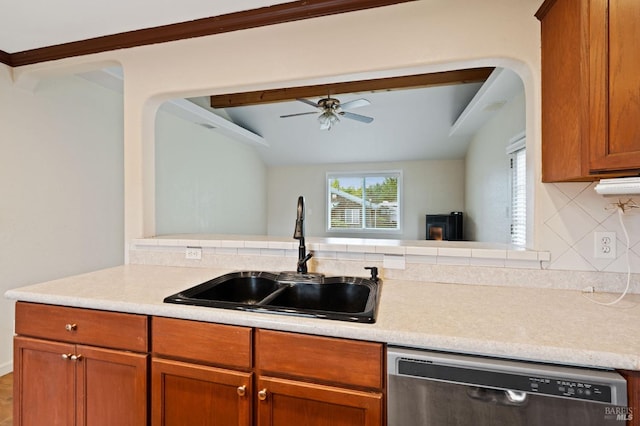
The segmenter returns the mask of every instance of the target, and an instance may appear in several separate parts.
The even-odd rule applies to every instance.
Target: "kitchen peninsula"
[[[152,337],[155,325],[167,319],[179,320],[185,337],[180,343],[180,350],[189,353],[191,340],[188,325],[231,327],[245,334],[247,354],[252,354],[251,343],[266,345],[270,333],[278,333],[298,339],[318,337],[329,341],[378,345],[361,349],[378,362],[376,379],[366,383],[344,383],[341,391],[354,392],[361,397],[375,395],[373,406],[381,410],[384,379],[382,349],[386,344],[514,359],[622,370],[633,377],[640,368],[640,341],[631,337],[639,334],[640,296],[632,294],[615,306],[602,306],[587,299],[579,291],[501,286],[447,284],[424,281],[385,279],[384,274],[377,321],[373,324],[360,324],[337,321],[162,303],[164,297],[231,271],[227,268],[201,268],[131,264],[43,283],[8,291],[5,296],[19,301],[17,312],[25,305],[36,307],[54,305],[77,308],[82,312],[122,313],[149,320]],[[150,347],[134,349],[138,353],[161,361],[157,356],[170,356],[159,351],[151,336]],[[319,386],[336,385],[336,379],[311,378],[305,373],[303,384],[310,380]],[[235,369],[244,374],[252,374],[251,355],[246,355],[248,361]],[[590,295],[605,302],[613,298],[609,293]],[[203,363],[215,366],[229,366],[230,361]],[[288,378],[300,376],[290,372],[282,376]],[[238,393],[248,392],[256,386],[251,385]],[[18,318],[16,334],[22,335]],[[383,415],[373,409],[373,418]],[[17,367],[21,366],[16,349]],[[119,330],[125,335],[132,329]],[[323,348],[316,342],[311,347]]]

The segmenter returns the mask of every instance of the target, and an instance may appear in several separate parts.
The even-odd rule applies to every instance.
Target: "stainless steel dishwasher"
[[[388,426],[517,426],[521,425],[534,426],[579,426],[625,425],[632,415],[631,410],[627,408],[626,380],[614,371],[569,367],[445,353],[395,347],[388,347]]]

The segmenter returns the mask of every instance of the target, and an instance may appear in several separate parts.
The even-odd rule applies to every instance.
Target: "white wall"
[[[608,203],[583,186],[571,184],[549,185],[540,182],[541,148],[540,138],[541,122],[540,24],[534,15],[543,0],[520,1],[506,0],[423,0],[367,10],[178,41],[75,57],[16,68],[13,75],[17,84],[30,87],[41,78],[116,62],[122,64],[125,71],[125,240],[155,234],[155,201],[151,195],[155,192],[153,155],[155,110],[163,100],[179,97],[189,97],[330,82],[449,70],[463,67],[492,66],[510,67],[520,75],[525,87],[529,181],[533,196],[529,201],[528,220],[532,225],[531,248],[552,251],[551,268],[603,270],[601,262],[585,262],[592,231],[612,220],[601,213]],[[575,205],[589,216],[578,222],[565,217],[566,207]],[[332,29],[332,37],[341,41],[331,47],[329,61],[324,54],[327,27]],[[640,241],[631,244],[640,253]]]
[[[156,231],[158,235],[176,233],[259,234],[267,234],[266,206],[266,167],[252,147],[160,110],[156,120]]]
[[[75,77],[56,78],[43,83],[34,93],[13,86],[6,68],[0,65],[0,295],[10,288],[121,264],[123,260],[123,109],[121,96]],[[0,375],[11,370],[14,302],[0,297]]]
[[[442,160],[440,161],[420,161],[373,163],[313,165],[278,167],[270,167],[268,173],[268,231],[268,235],[286,236],[293,233],[298,195],[305,196],[306,232],[307,236],[330,237],[356,237],[389,238],[414,240],[425,238],[425,213],[446,213],[464,210],[464,160]],[[403,182],[402,205],[403,209],[402,224],[402,234],[386,235],[382,234],[340,233],[326,231],[327,216],[326,207],[326,173],[344,171],[380,171],[383,170],[403,170]]]
[[[503,243],[510,243],[510,212],[510,188],[509,183],[510,171],[506,147],[512,138],[525,130],[525,98],[523,92],[515,96],[503,108],[474,135],[466,155],[466,180],[465,203],[466,212],[465,225],[465,235],[467,239],[477,241]],[[479,222],[483,226],[476,226]]]
[[[319,83],[449,70],[462,67],[495,66],[512,67],[523,79],[527,96],[528,141],[539,146],[540,114],[540,46],[539,23],[533,15],[542,1],[516,2],[509,0],[455,0],[443,1],[424,0],[385,7],[172,42],[119,50],[20,67],[14,71],[16,83],[29,86],[41,77],[116,62],[123,64],[125,79],[125,239],[155,235],[154,131],[155,109],[166,99]],[[341,42],[331,47],[330,60],[324,60],[326,27]],[[533,167],[533,179],[535,183],[540,171]],[[531,158],[533,165],[540,159]]]
[[[588,259],[594,229],[619,229],[614,212],[605,209],[610,201],[594,195],[590,184],[544,184],[540,183],[540,25],[533,15],[543,0],[423,0],[381,8],[130,49],[124,49],[20,67],[12,71],[17,85],[30,88],[43,77],[102,67],[106,62],[120,62],[125,70],[124,123],[125,240],[154,233],[155,201],[147,195],[155,192],[153,156],[155,108],[165,99],[368,78],[488,65],[513,67],[523,79],[526,95],[528,163],[535,200],[529,207],[536,237],[532,248],[552,251],[551,268],[586,270],[621,270],[623,250],[613,263]],[[122,106],[121,101],[95,88],[79,95],[75,89],[80,83],[74,80],[59,80],[33,93],[25,92],[10,83],[10,73],[0,64],[0,120],[2,152],[0,159],[0,239],[1,285],[3,289],[120,262],[122,258],[122,227],[121,218],[122,158],[114,153],[122,147],[121,111],[111,120],[112,109]],[[8,331],[13,318],[11,304],[2,300],[0,308],[3,331],[0,347],[0,364],[11,355]],[[634,267],[640,266],[639,216],[634,210],[630,219]],[[327,27],[338,42],[326,49]]]

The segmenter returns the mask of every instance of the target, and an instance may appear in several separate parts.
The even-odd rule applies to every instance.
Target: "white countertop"
[[[446,284],[409,281],[387,280],[383,282],[379,309],[376,324],[365,324],[273,314],[267,314],[163,303],[165,297],[230,271],[223,269],[192,268],[136,265],[126,265],[10,290],[4,295],[8,298],[25,301],[181,318],[382,342],[397,345],[538,361],[622,369],[640,370],[640,295],[627,295],[623,301],[613,306],[602,306],[588,300],[577,291]],[[617,296],[609,294],[588,295],[603,302],[613,300]]]

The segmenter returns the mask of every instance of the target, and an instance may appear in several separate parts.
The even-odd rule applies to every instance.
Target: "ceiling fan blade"
[[[370,101],[366,100],[368,99],[360,98],[362,99],[358,99],[341,104],[340,105],[341,109],[346,110],[357,108],[365,106],[370,105]]]
[[[374,119],[371,117],[361,115],[348,112],[344,111],[338,113],[346,118],[347,118],[359,121],[365,123],[371,123]]]
[[[297,113],[285,115],[281,115],[280,118],[286,118],[291,117],[305,115],[316,114],[319,112],[315,111],[313,112],[309,112]]]
[[[308,99],[300,98],[295,99],[300,102],[302,102],[309,105],[315,107],[313,108],[317,108],[319,107],[317,103],[309,100]]]

